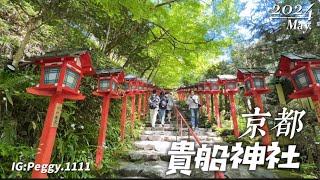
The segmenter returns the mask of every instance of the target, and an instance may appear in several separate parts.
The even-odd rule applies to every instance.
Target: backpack
[[[164,107],[165,109],[167,105],[167,101],[165,97],[162,97],[160,101],[160,106],[163,110]]]
[[[152,95],[151,98],[151,102],[149,104],[150,109],[154,109],[158,107],[157,106],[158,104],[156,95]]]

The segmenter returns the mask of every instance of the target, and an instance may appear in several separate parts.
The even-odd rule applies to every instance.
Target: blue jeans
[[[191,114],[191,119],[192,127],[197,127],[198,126],[199,112],[199,108],[190,108]]]
[[[159,109],[159,117],[161,121],[161,124],[164,124],[165,123],[165,119],[166,109]]]

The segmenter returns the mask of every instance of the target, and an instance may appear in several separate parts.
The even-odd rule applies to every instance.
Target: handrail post
[[[176,124],[176,129],[177,131],[179,126],[178,125],[178,121],[177,108],[175,110]]]
[[[180,135],[182,139],[182,130],[183,132],[182,125],[182,119],[181,114],[179,114],[180,116]]]
[[[190,127],[182,115],[178,110],[176,107],[177,118],[179,115],[180,117],[180,122],[181,120],[180,129],[180,134],[182,138],[182,123],[184,122],[186,125],[188,129],[188,140],[190,143],[190,133],[191,133],[193,137],[194,137],[196,142],[200,145],[201,148],[202,146],[202,144],[200,140],[195,133]],[[226,178],[223,172],[219,171],[214,171],[214,178],[223,179],[225,179]],[[178,123],[178,119],[176,119],[177,121],[177,125]],[[211,156],[210,159],[212,158]]]

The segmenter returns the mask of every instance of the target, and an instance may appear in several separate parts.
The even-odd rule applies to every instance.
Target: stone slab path
[[[172,142],[175,142],[183,140],[188,140],[188,132],[186,127],[183,128],[183,136],[180,138],[180,133],[176,128],[176,122],[171,120],[171,123],[167,123],[164,127],[160,127],[158,123],[154,128],[150,127],[150,124],[147,124],[139,138],[139,140],[133,143],[136,149],[129,152],[127,159],[121,159],[119,165],[114,168],[114,173],[118,175],[120,178],[133,179],[140,178],[152,179],[156,178],[160,179],[185,178],[191,179],[198,178],[213,179],[213,171],[204,172],[200,169],[194,169],[194,156],[192,157],[191,164],[191,169],[192,171],[190,176],[178,173],[166,176],[170,160],[170,156],[166,154],[170,150]],[[239,169],[231,169],[230,159],[229,157],[227,164],[226,170],[224,173],[227,178],[279,178],[276,174],[264,168],[258,167],[256,171],[248,171],[249,167],[246,165],[239,165]],[[201,142],[209,147],[214,144],[227,145],[231,148],[229,144],[223,142],[222,138],[218,136],[209,128],[197,128],[195,131]],[[190,135],[190,140],[194,141],[193,135]],[[199,146],[196,142],[194,146],[199,147]],[[231,157],[234,153],[231,153]]]
[[[135,141],[134,146],[138,149],[128,152],[128,160],[121,160],[118,167],[115,169],[116,175],[117,174],[124,178],[159,178],[163,179],[180,178],[213,178],[213,172],[203,172],[199,169],[194,169],[194,163],[192,163],[191,168],[193,170],[190,176],[178,173],[166,176],[170,160],[170,156],[166,154],[170,150],[172,142],[188,139],[188,133],[185,127],[182,138],[180,137],[180,133],[176,130],[175,125],[175,121],[173,121],[169,124],[165,124],[165,127],[160,127],[158,123],[153,129],[148,123],[149,127],[145,127],[144,132],[140,136],[139,141]],[[198,136],[202,142],[206,142],[211,144],[214,142],[222,142],[222,138],[217,136],[207,128],[200,128],[195,131]],[[193,141],[193,137],[190,136],[190,140]]]

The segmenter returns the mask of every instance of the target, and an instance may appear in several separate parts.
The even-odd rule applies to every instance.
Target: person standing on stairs
[[[161,123],[160,127],[164,126],[165,120],[165,116],[167,107],[168,101],[165,95],[165,93],[163,90],[160,94],[159,112],[159,115]]]
[[[199,98],[198,96],[194,94],[194,91],[190,91],[190,94],[186,102],[187,105],[189,105],[189,109],[191,113],[191,117],[192,129],[198,128],[199,111]]]
[[[150,114],[150,122],[152,127],[156,127],[155,126],[156,121],[159,108],[160,99],[158,95],[157,94],[156,95],[157,91],[156,89],[153,89],[152,94],[149,98],[149,102]]]
[[[172,92],[171,92],[167,94],[166,95],[168,101],[167,108],[167,117],[169,123],[171,120],[171,116],[174,103],[174,98]]]

